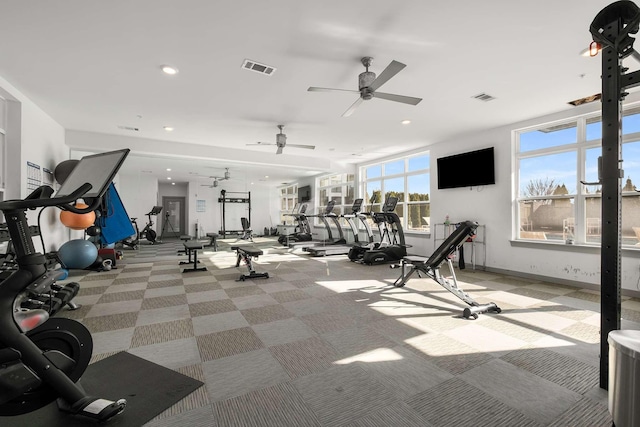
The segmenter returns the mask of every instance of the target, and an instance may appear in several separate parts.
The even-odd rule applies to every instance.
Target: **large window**
[[[293,225],[296,219],[291,215],[297,207],[298,192],[298,188],[297,184],[295,184],[280,188],[280,224]]]
[[[388,161],[360,167],[360,193],[372,211],[379,212],[383,203],[388,196],[394,196],[398,198],[398,202],[395,213],[402,219],[402,226],[405,231],[430,232],[430,158],[427,152]]]
[[[599,244],[601,240],[601,187],[598,183],[598,159],[601,155],[602,125],[600,115],[591,115],[570,120],[566,122],[516,132],[517,206],[518,239],[548,240],[584,244]],[[622,245],[640,245],[640,193],[635,191],[635,182],[640,182],[640,107],[626,109],[622,126],[623,136],[622,153],[624,176],[622,184]]]
[[[355,199],[355,178],[354,174],[334,174],[321,177],[316,180],[317,199],[316,202],[316,212],[323,213],[329,201],[334,201],[335,204],[332,212],[338,215],[351,212],[351,207]]]

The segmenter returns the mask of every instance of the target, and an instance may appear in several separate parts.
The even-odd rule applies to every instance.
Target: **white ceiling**
[[[328,0],[312,2],[297,0],[256,1],[166,0],[34,0],[3,2],[0,17],[0,75],[67,129],[131,137],[132,154],[143,152],[134,141],[139,138],[226,148],[224,162],[206,153],[196,162],[191,154],[175,164],[175,176],[188,177],[190,173],[220,176],[228,166],[252,180],[271,174],[278,183],[327,169],[326,161],[354,163],[422,147],[462,135],[572,108],[566,102],[600,92],[600,59],[579,56],[591,41],[588,25],[610,1],[580,0],[521,2],[503,0],[446,2],[361,0]],[[363,56],[374,57],[370,71],[379,74],[393,59],[408,65],[378,91],[423,98],[420,104],[413,106],[376,98],[364,102],[350,118],[340,117],[357,98],[357,94],[307,92],[309,85],[356,90]],[[283,155],[275,156],[275,146],[246,146],[259,141],[275,143],[278,124],[284,124],[289,144],[315,144],[315,151],[286,147]],[[123,168],[139,172],[141,167],[165,176],[161,150],[152,158],[128,160]],[[277,68],[271,77],[240,68],[246,58]],[[175,65],[180,73],[170,77],[159,71],[162,64]],[[496,98],[486,103],[472,98],[484,92]],[[310,159],[322,166],[314,170],[308,166]],[[413,121],[408,126],[399,123],[405,119]],[[164,125],[176,128],[166,133]],[[138,128],[137,132],[118,127]]]

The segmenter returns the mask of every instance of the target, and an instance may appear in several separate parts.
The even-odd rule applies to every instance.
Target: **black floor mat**
[[[203,385],[202,382],[125,352],[121,352],[90,365],[79,382],[88,393],[94,396],[114,400],[122,398],[127,400],[126,410],[104,424],[100,424],[87,418],[69,415],[59,411],[55,402],[35,412],[15,417],[0,417],[0,426],[57,427],[67,427],[92,425],[107,425],[111,427],[139,427],[179,401]]]

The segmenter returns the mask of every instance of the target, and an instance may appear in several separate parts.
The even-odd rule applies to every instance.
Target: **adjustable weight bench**
[[[451,255],[469,238],[473,238],[478,225],[475,221],[465,221],[458,224],[456,228],[435,251],[429,258],[416,256],[406,256],[397,264],[391,265],[391,268],[402,268],[402,274],[393,284],[397,287],[403,287],[412,275],[417,272],[419,278],[423,273],[470,306],[464,309],[463,314],[464,318],[472,317],[477,320],[479,313],[493,312],[500,313],[501,309],[494,303],[480,304],[458,286],[452,262]],[[440,273],[440,266],[447,261],[452,276],[450,280]]]
[[[193,268],[186,268],[181,272],[184,273],[198,271],[207,271],[207,267],[202,267],[198,268],[197,265],[199,262],[197,258],[198,250],[203,249],[203,245],[201,242],[194,240],[188,240],[184,242],[185,251],[188,256],[188,261],[183,261],[179,262],[180,265],[187,264],[191,264],[191,254],[193,253]]]
[[[241,260],[245,262],[249,271],[249,274],[244,274],[239,277],[236,281],[243,281],[247,279],[260,278],[269,278],[269,274],[267,272],[261,273],[255,272],[252,265],[252,258],[258,258],[258,256],[263,254],[262,250],[249,246],[232,246],[231,249],[236,251],[237,257],[237,262],[235,267],[239,267]]]

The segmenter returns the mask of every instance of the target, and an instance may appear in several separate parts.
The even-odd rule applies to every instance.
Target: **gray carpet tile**
[[[552,427],[563,427],[567,426],[576,427],[608,427],[612,426],[612,418],[606,405],[596,403],[589,399],[583,398],[547,426]]]
[[[254,331],[248,327],[244,327],[235,329],[197,336],[196,338],[199,350],[203,361],[213,360],[259,349],[264,347],[261,341]]]
[[[149,298],[145,298],[142,303],[142,310],[153,309],[178,305],[182,305],[187,304],[187,299],[185,294],[181,294],[179,295],[175,295],[156,297]]]
[[[213,404],[213,409],[216,415],[217,425],[223,427],[238,427],[242,426],[251,427],[322,427],[313,411],[309,409],[297,391],[292,385],[285,383],[249,393]]]
[[[526,417],[521,413],[489,395],[477,388],[470,385],[459,378],[453,378],[437,386],[417,394],[405,402],[434,426],[499,426],[503,427],[524,426],[540,427],[543,425]]]
[[[112,285],[122,285],[145,282],[145,284],[148,280],[148,276],[133,276],[135,277],[130,277],[118,278],[114,280],[113,281]]]
[[[118,272],[101,272],[99,273],[90,273],[83,277],[82,280],[84,282],[88,282],[98,280],[103,280],[114,279],[118,278]]]
[[[182,367],[202,363],[195,336],[190,338],[184,338],[137,347],[132,347],[127,351],[137,356],[168,368],[176,370]]]
[[[387,389],[359,367],[351,365],[334,366],[322,372],[298,378],[292,382],[301,394],[303,399],[316,414],[321,423],[328,426],[340,426],[354,421],[382,407],[398,402],[393,393]]]
[[[210,402],[209,401],[208,394],[205,387],[200,387],[193,392],[155,417],[152,421],[172,417],[178,414],[184,413],[200,407],[208,406]],[[205,381],[203,370],[201,364],[196,364],[175,369],[177,372],[203,382]]]
[[[79,296],[96,295],[102,295],[108,288],[108,286],[94,287],[89,287],[83,286],[81,285],[77,295]]]
[[[434,427],[404,402],[397,403],[385,406],[366,415],[359,419],[344,425],[344,427]]]
[[[582,362],[572,357],[559,354],[550,350],[538,348],[517,350],[503,356],[501,359],[518,367],[578,393],[583,394],[599,384],[599,369],[593,366]]]
[[[583,290],[578,290],[580,291],[577,291],[565,294],[565,296],[573,298],[575,298],[587,301],[596,303],[600,303],[600,295],[599,293],[591,292]]]
[[[91,317],[84,319],[82,323],[93,333],[123,329],[135,327],[138,315],[138,312],[130,312],[128,313],[116,314],[103,316]]]
[[[328,342],[343,356],[351,356],[372,351],[381,348],[389,348],[395,346],[395,342],[367,327],[359,327],[357,328],[349,328],[322,334],[322,337]]]
[[[358,323],[350,315],[343,313],[333,311],[329,312],[325,312],[306,315],[300,318],[311,328],[319,334],[355,327]]]
[[[135,300],[139,300],[144,298],[145,290],[136,290],[134,291],[129,291],[113,293],[103,293],[97,302],[98,303],[108,303],[113,302]]]
[[[221,401],[247,393],[276,385],[288,381],[289,377],[284,370],[267,349],[259,349],[202,363],[205,380],[211,402]]]
[[[294,289],[292,290],[288,290],[276,292],[272,292],[271,295],[274,299],[280,303],[286,302],[297,301],[303,299],[312,298],[309,294],[298,289]]]
[[[174,279],[166,280],[150,281],[149,284],[147,288],[149,289],[153,289],[166,287],[181,286],[183,285],[183,280],[180,278],[176,278]]]
[[[222,289],[220,285],[216,282],[205,282],[203,283],[193,283],[195,284],[184,283],[184,288],[187,293],[203,292],[208,291]]]
[[[138,326],[135,328],[131,343],[132,348],[165,342],[179,339],[193,337],[194,335],[191,319],[181,319],[175,321]]]
[[[427,335],[422,335],[412,339],[407,340],[407,347],[436,365],[441,368],[453,374],[461,374],[484,363],[494,359],[492,355],[485,353],[479,352],[473,348],[441,334],[431,334]]]
[[[579,322],[561,330],[560,333],[566,336],[583,342],[590,343],[600,343],[600,334],[599,327],[581,322]]]
[[[290,318],[252,325],[253,329],[262,341],[265,346],[274,346],[312,337],[317,334],[306,326],[303,322],[296,318],[290,316]]]
[[[281,305],[268,305],[266,306],[241,310],[241,312],[249,324],[253,325],[271,322],[288,318],[293,317],[293,314]]]
[[[189,304],[189,308],[192,317],[208,315],[227,312],[237,310],[237,308],[234,304],[230,299],[223,299],[221,300],[208,301],[202,302],[198,302]]]
[[[558,295],[552,293],[546,292],[528,287],[520,287],[514,288],[509,290],[508,292],[519,295],[527,296],[541,300],[549,300],[553,298]]]
[[[226,292],[229,298],[236,298],[254,295],[260,295],[266,292],[256,286],[251,286],[246,286],[226,289]]]
[[[623,319],[632,321],[638,323],[640,323],[640,311],[631,309],[628,309],[622,308],[622,317]]]
[[[304,340],[269,347],[269,349],[291,378],[295,378],[307,375],[316,372],[324,371],[332,366],[335,361],[341,359],[340,355],[337,352],[329,343],[319,337],[312,337]]]

